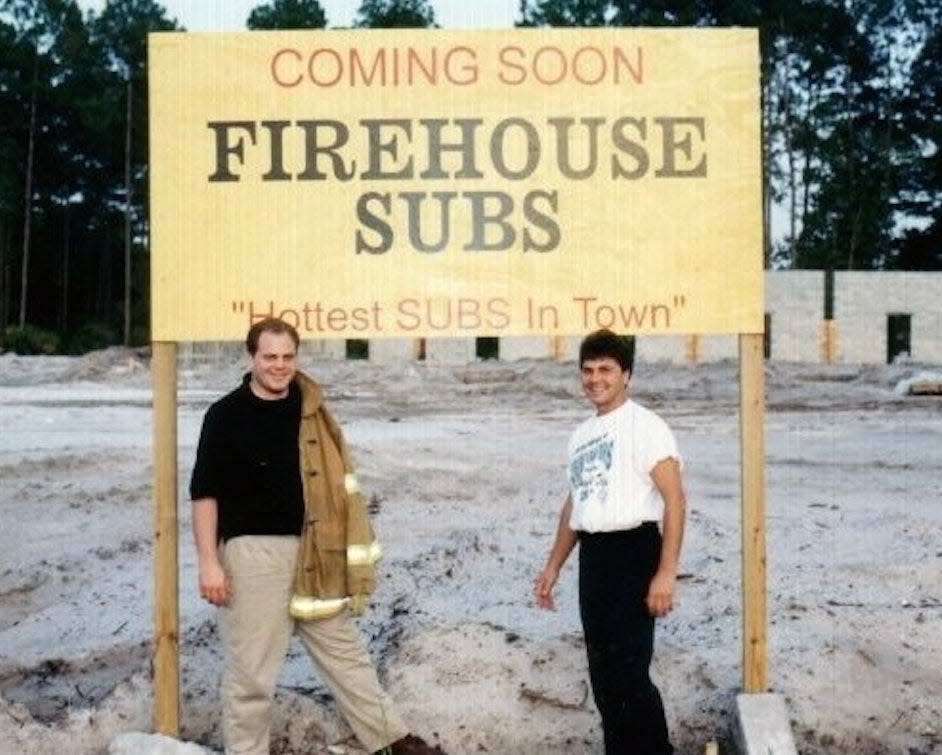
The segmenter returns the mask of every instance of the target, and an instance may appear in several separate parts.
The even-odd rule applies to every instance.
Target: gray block
[[[798,755],[796,749],[784,700],[781,695],[769,693],[760,694],[741,694],[737,696],[736,738],[740,753],[744,755]]]

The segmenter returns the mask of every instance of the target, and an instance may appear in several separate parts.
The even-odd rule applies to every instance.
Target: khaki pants
[[[305,622],[295,621],[288,613],[299,543],[298,537],[266,536],[236,537],[220,547],[221,561],[233,584],[230,604],[219,611],[225,658],[222,686],[224,744],[227,755],[268,755],[272,702],[276,679],[283,665],[292,632],[296,631],[322,677],[330,689],[344,717],[363,745],[372,753],[409,733],[379,684],[373,664],[351,621],[345,613],[330,619]]]

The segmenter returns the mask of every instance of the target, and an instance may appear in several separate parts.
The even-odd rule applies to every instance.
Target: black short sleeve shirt
[[[247,375],[241,386],[212,405],[205,415],[190,485],[191,500],[213,497],[218,503],[218,535],[223,541],[241,535],[300,535],[303,518],[303,497],[299,467],[298,437],[301,401],[300,389],[292,382],[287,398],[272,400],[261,399],[251,392]]]

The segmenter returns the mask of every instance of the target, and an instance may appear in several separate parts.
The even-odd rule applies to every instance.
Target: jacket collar
[[[320,386],[311,378],[299,370],[295,376],[294,381],[300,389],[302,398],[301,409],[301,416],[306,417],[311,416],[317,413],[323,404],[323,392]]]

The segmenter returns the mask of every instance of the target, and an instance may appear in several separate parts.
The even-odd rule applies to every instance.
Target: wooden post
[[[566,346],[565,337],[560,335],[555,335],[550,337],[549,342],[550,357],[554,362],[559,363],[563,361],[565,356]]]
[[[824,271],[824,314],[821,332],[821,359],[824,364],[833,365],[837,360],[837,325],[834,315],[835,287],[835,272],[832,268]]]
[[[412,340],[412,359],[415,361],[424,361],[426,358],[426,338],[417,338]]]
[[[698,364],[701,359],[701,338],[699,334],[689,334],[685,340],[685,359],[687,364]]]
[[[764,383],[763,334],[740,334],[740,383],[742,531],[743,646],[743,676],[744,692],[759,693],[767,691],[766,588],[765,501],[764,470]]]
[[[154,597],[153,693],[154,697],[153,724],[155,732],[174,737],[179,736],[180,722],[178,553],[177,481],[177,344],[170,342],[152,343],[154,458]]]
[[[836,320],[825,320],[822,322],[821,335],[821,359],[824,364],[832,365],[837,363],[838,337]]]

